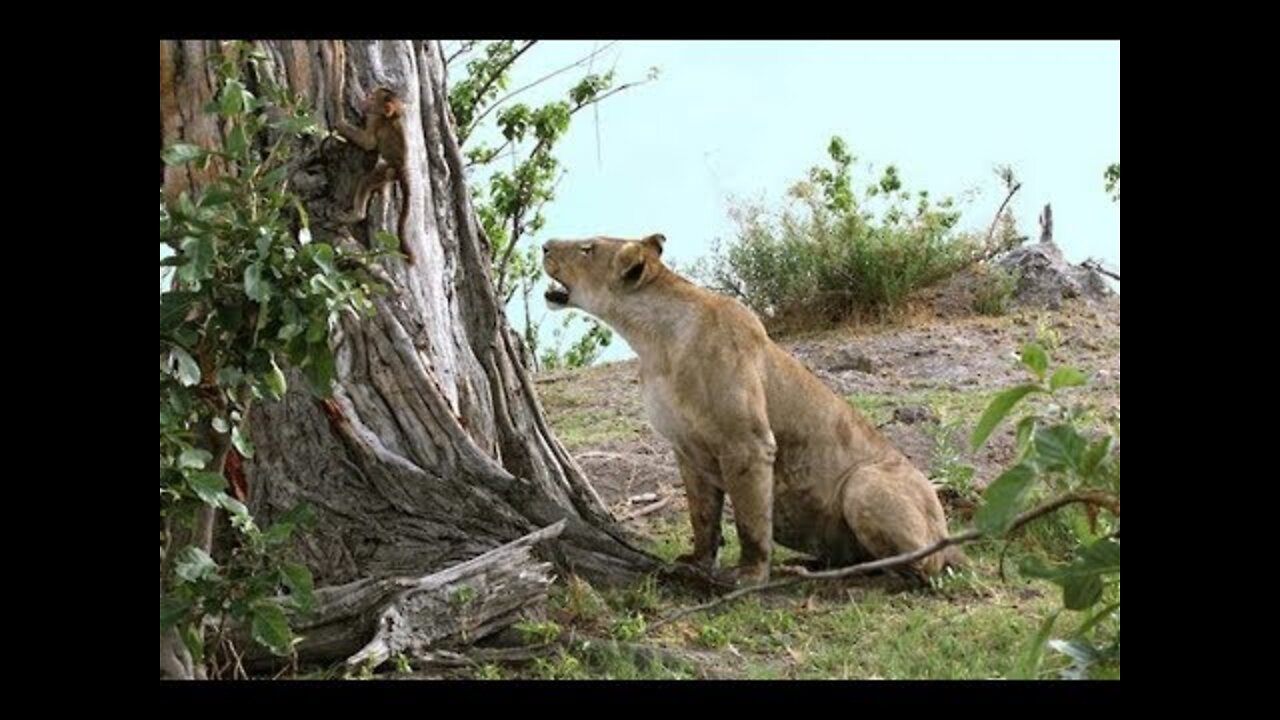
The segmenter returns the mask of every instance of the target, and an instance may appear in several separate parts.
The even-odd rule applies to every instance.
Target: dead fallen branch
[[[1081,264],[1082,267],[1112,278],[1120,282],[1120,276],[1118,272],[1111,271],[1103,267],[1099,261],[1092,259],[1088,259]]]
[[[359,580],[342,586],[321,588],[315,592],[315,611],[298,619],[295,629],[303,638],[296,648],[298,660],[323,663],[344,658],[349,669],[376,667],[400,653],[410,657],[423,656],[442,649],[470,644],[517,621],[523,608],[543,601],[554,578],[551,565],[532,556],[533,546],[561,535],[566,523],[562,520],[460,564],[423,577],[395,577]],[[244,659],[260,667],[273,661],[252,643],[256,655]]]
[[[710,610],[748,595],[788,587],[809,581],[841,579],[907,565],[927,556],[941,551],[951,546],[968,543],[984,538],[985,534],[976,528],[943,539],[931,545],[912,552],[831,570],[813,571],[797,568],[792,577],[758,585],[740,588],[706,603],[682,609],[648,627],[650,632],[692,614]],[[1085,504],[1106,508],[1118,517],[1120,513],[1119,499],[1107,493],[1097,492],[1070,493],[1017,516],[1007,532],[1012,532],[1037,519],[1072,504]]]

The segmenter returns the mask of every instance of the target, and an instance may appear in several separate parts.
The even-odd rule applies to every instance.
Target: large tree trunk
[[[402,92],[407,106],[408,168],[411,205],[405,235],[415,264],[389,259],[383,269],[396,288],[378,300],[376,318],[343,321],[336,348],[339,379],[332,401],[314,401],[297,377],[283,402],[257,404],[250,424],[257,455],[245,463],[252,511],[262,524],[302,501],[315,509],[319,523],[297,546],[320,584],[338,586],[369,579],[424,576],[471,559],[563,519],[563,533],[538,547],[560,569],[602,582],[627,581],[657,568],[657,559],[631,546],[582,473],[550,431],[490,280],[490,249],[475,218],[464,177],[463,162],[447,106],[444,65],[437,41],[366,41],[336,45],[331,41],[261,41],[276,81],[310,100],[322,125],[333,126],[338,102],[346,103],[348,120],[358,119],[358,102],[375,86],[388,85]],[[215,87],[206,59],[219,50],[216,42],[161,42],[161,141],[207,144],[221,132],[215,119],[200,112]],[[354,242],[342,225],[325,221],[351,204],[354,183],[367,157],[347,143],[314,143],[291,188],[304,198],[317,242]],[[394,232],[401,194],[397,191],[375,194],[368,224]],[[175,193],[209,179],[184,168],[169,168],[162,177],[166,193]],[[345,97],[335,98],[338,72],[345,73]]]

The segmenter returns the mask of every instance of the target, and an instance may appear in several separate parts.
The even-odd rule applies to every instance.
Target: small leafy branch
[[[1075,661],[1067,677],[1085,677],[1093,664],[1119,663],[1120,487],[1120,459],[1113,449],[1116,437],[1108,432],[1089,439],[1078,430],[1087,409],[1077,406],[1069,410],[1053,404],[1046,415],[1026,414],[1016,425],[1018,461],[985,490],[983,505],[974,517],[978,529],[991,537],[1008,536],[1013,530],[1012,521],[1039,485],[1071,497],[1087,498],[1085,519],[1069,524],[1076,542],[1070,562],[1048,563],[1033,555],[1024,560],[1020,569],[1024,576],[1049,580],[1062,588],[1062,609],[1086,613],[1085,618],[1068,639],[1048,640],[1061,609],[1046,618],[1015,669],[1018,677],[1035,677],[1046,645],[1070,656]],[[1049,374],[1047,353],[1034,342],[1023,349],[1021,359],[1036,381],[1006,390],[992,401],[974,431],[973,446],[978,449],[1015,406],[1031,395],[1050,394],[1087,382],[1083,372],[1064,366]],[[1113,635],[1105,645],[1100,639],[1103,629]]]
[[[575,341],[565,350],[561,351],[563,332],[574,319],[576,315],[567,315],[558,329],[553,334],[553,344],[543,349],[540,359],[540,370],[553,370],[586,367],[592,365],[612,342],[612,330],[603,324],[596,322],[591,323],[587,331]]]
[[[227,458],[254,456],[248,417],[254,401],[281,399],[287,390],[285,367],[297,368],[315,396],[328,396],[335,373],[331,339],[341,312],[372,314],[372,296],[383,289],[372,277],[368,265],[391,250],[351,251],[312,241],[307,212],[288,186],[295,153],[307,138],[322,134],[304,102],[274,83],[262,64],[267,58],[247,42],[231,42],[212,60],[218,90],[203,110],[220,118],[224,139],[214,148],[178,143],[162,150],[162,161],[170,167],[217,168],[218,176],[198,190],[160,199],[161,269],[171,271],[171,286],[160,293],[160,470],[161,632],[178,631],[197,665],[207,665],[215,676],[244,675],[229,629],[248,624],[252,638],[276,655],[289,656],[295,643],[285,612],[304,612],[312,605],[312,579],[307,567],[284,557],[292,532],[310,524],[310,511],[301,506],[262,531],[240,499],[227,493]],[[215,553],[211,540],[216,510],[227,511],[234,534],[231,548]]]
[[[474,204],[492,251],[492,275],[495,288],[506,305],[520,292],[525,305],[524,337],[536,362],[539,358],[538,333],[528,311],[531,291],[541,277],[540,257],[535,244],[522,244],[546,225],[544,210],[565,174],[553,152],[567,132],[573,115],[612,96],[655,79],[658,72],[653,68],[646,79],[617,84],[615,72],[594,73],[589,69],[594,58],[615,43],[609,43],[586,56],[502,96],[509,85],[511,68],[537,41],[506,40],[487,43],[464,42],[449,56],[452,68],[466,58],[465,73],[452,87],[448,96],[460,139],[466,151],[468,170],[487,169],[487,185],[473,178],[471,190]],[[587,64],[587,73],[568,90],[566,98],[536,106],[512,101],[517,96],[557,76]],[[581,343],[586,343],[581,354],[558,360],[567,363],[595,357],[607,343],[607,330],[591,319],[591,326]],[[501,143],[472,142],[483,122],[492,115]],[[496,161],[511,159],[512,170],[496,170]]]

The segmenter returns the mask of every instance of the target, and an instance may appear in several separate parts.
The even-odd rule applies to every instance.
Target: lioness
[[[700,288],[668,269],[660,259],[665,238],[657,233],[637,241],[601,237],[544,243],[544,269],[555,282],[544,296],[552,309],[575,307],[596,316],[617,330],[638,354],[646,413],[656,431],[672,442],[687,495],[694,538],[694,552],[678,559],[712,569],[721,541],[721,519],[725,492],[732,499],[742,558],[733,573],[740,584],[767,581],[773,541],[815,557],[826,564],[839,566],[916,550],[942,539],[948,531],[943,509],[930,482],[863,417],[768,337],[759,319],[737,301]],[[933,575],[946,564],[961,564],[962,556],[954,548],[924,558],[913,570]]]

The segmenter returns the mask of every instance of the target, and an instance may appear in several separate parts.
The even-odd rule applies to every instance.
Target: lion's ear
[[[641,243],[629,242],[620,249],[614,260],[614,269],[623,287],[632,288],[637,287],[644,279],[648,260]]]
[[[661,257],[666,239],[664,235],[659,233],[655,233],[648,236],[642,240],[642,243],[653,250],[657,256]]]

